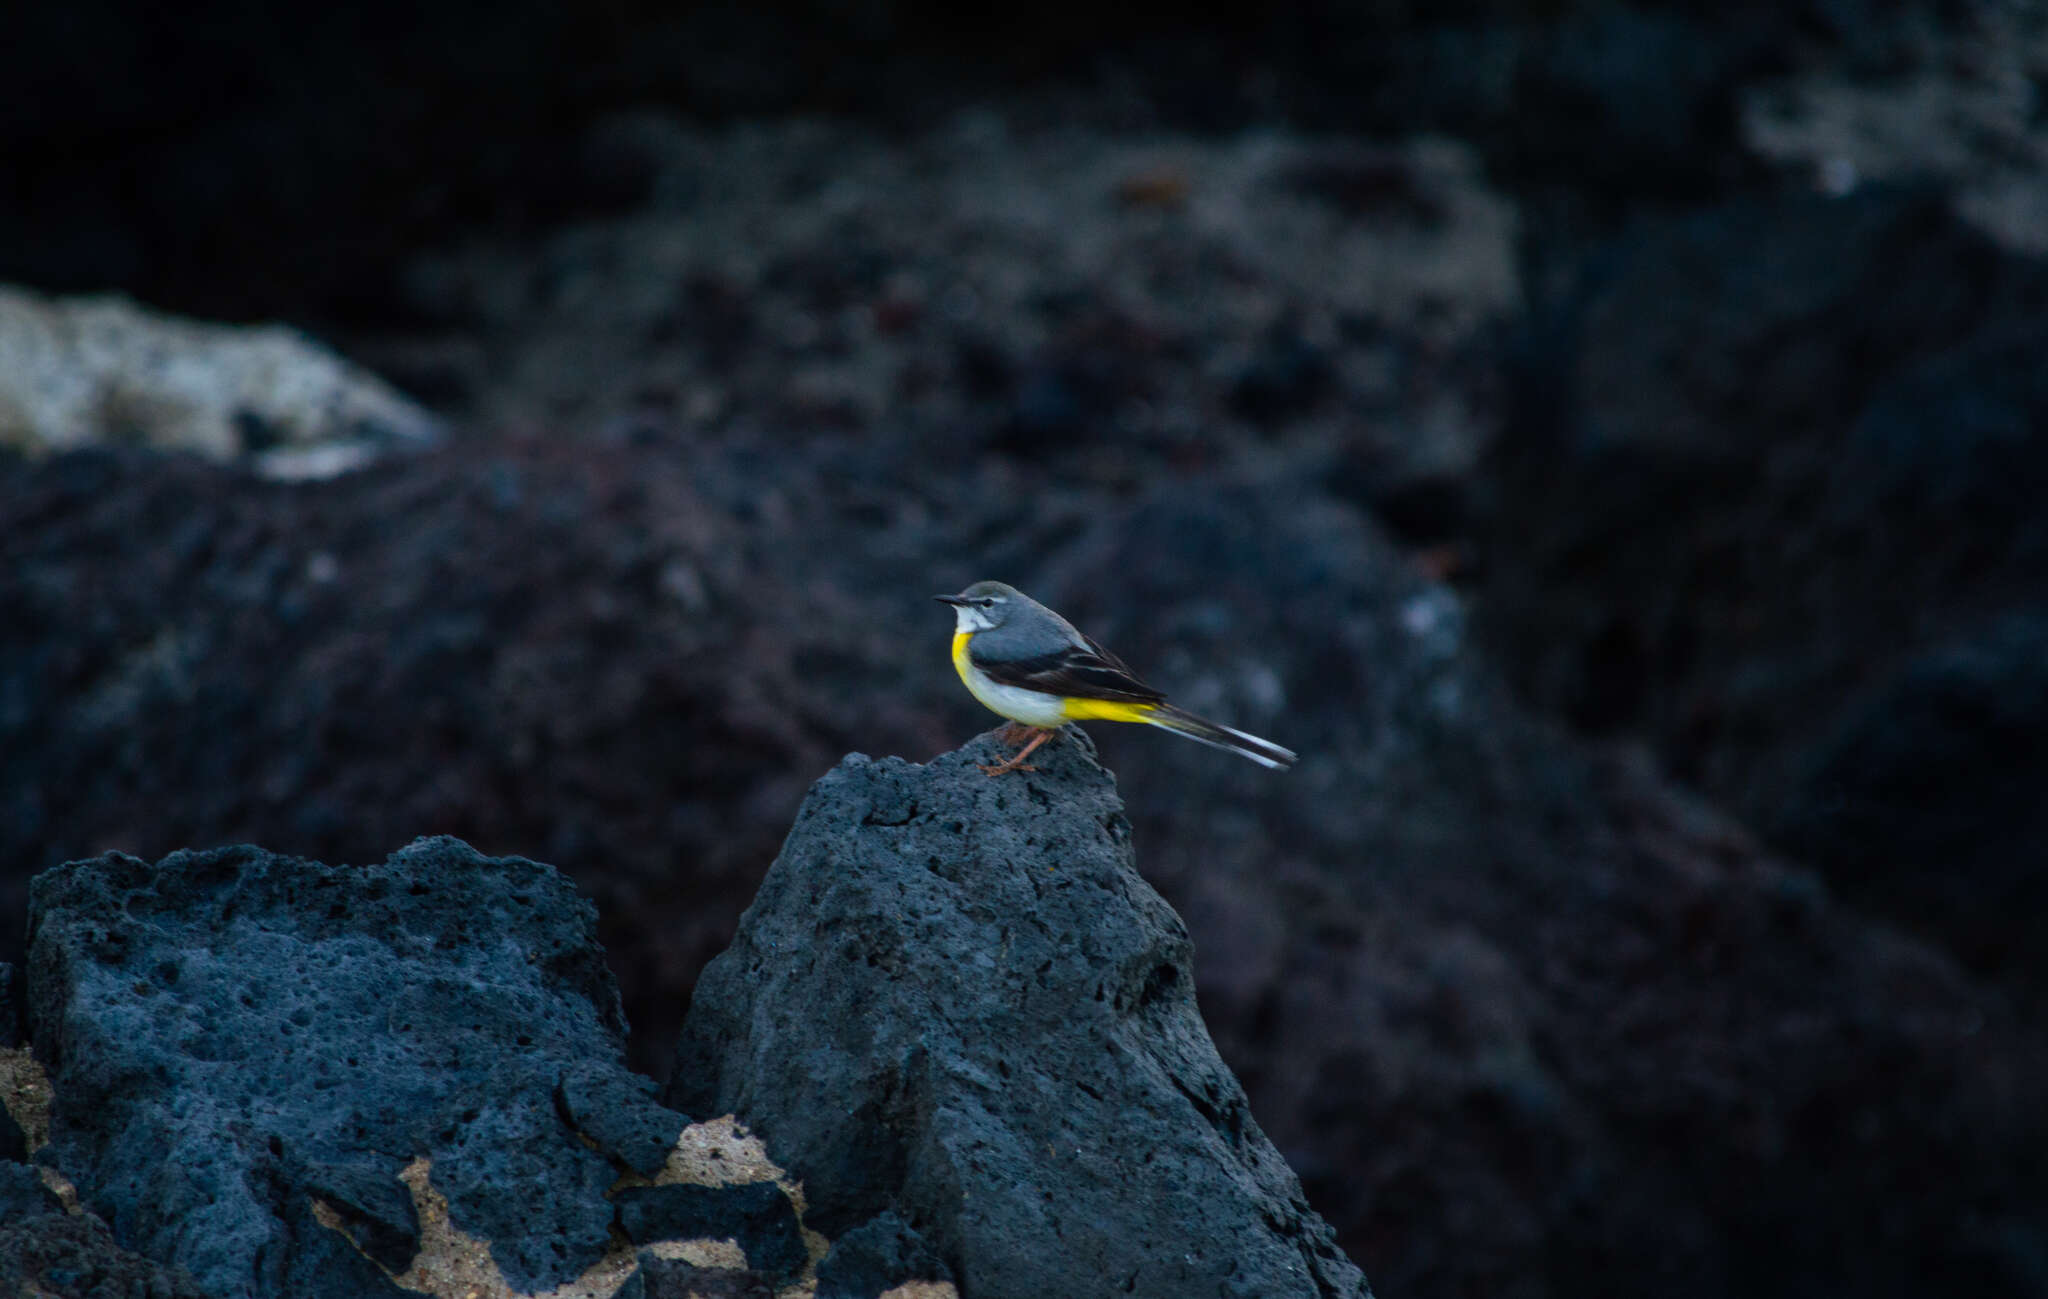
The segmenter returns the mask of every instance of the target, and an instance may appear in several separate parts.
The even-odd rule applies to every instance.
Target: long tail
[[[1295,765],[1298,756],[1292,751],[1255,736],[1214,723],[1174,706],[1163,704],[1145,713],[1142,720],[1190,739],[1238,754],[1270,769],[1283,770]]]

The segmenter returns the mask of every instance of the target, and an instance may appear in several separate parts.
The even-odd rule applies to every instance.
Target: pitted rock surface
[[[620,1073],[625,1028],[616,989],[593,935],[594,908],[553,868],[518,858],[487,858],[453,838],[419,840],[378,866],[338,867],[243,847],[173,854],[155,865],[119,853],[73,863],[39,877],[32,891],[30,997],[34,1041],[55,1086],[50,1157],[125,1245],[188,1271],[213,1297],[401,1295],[380,1267],[401,1271],[418,1248],[418,1225],[396,1175],[409,1160],[422,1155],[458,1229],[489,1241],[496,1265],[518,1290],[546,1290],[575,1278],[607,1249],[614,1210],[605,1194],[620,1170],[565,1123],[554,1100],[564,1074],[606,1064]]]
[[[1001,756],[988,736],[925,766],[853,755],[816,785],[730,949],[706,970],[684,1032],[669,1100],[700,1112],[736,1111],[804,1181],[815,1226],[836,1235],[894,1207],[938,1249],[967,1293],[980,1297],[1125,1295],[1366,1296],[1371,1291],[1250,1114],[1242,1089],[1218,1057],[1195,1006],[1191,944],[1181,920],[1136,871],[1123,806],[1086,737],[1072,731],[1033,760],[1040,770],[991,778],[977,768]]]

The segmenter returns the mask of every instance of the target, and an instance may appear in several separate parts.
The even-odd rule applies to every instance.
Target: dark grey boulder
[[[62,1204],[43,1182],[36,1168],[25,1163],[0,1160],[0,1223],[15,1223],[40,1214],[64,1212]],[[4,1110],[0,1110],[0,1126],[7,1122]]]
[[[167,1266],[118,1245],[104,1223],[91,1215],[43,1214],[24,1219],[0,1214],[0,1293],[47,1299],[212,1299],[181,1269]]]
[[[316,1198],[335,1214],[354,1246],[391,1273],[407,1270],[420,1249],[420,1222],[410,1191],[384,1168],[369,1163],[335,1164],[283,1165],[277,1178],[279,1199],[289,1201],[295,1193]]]
[[[632,1243],[644,1245],[666,1240],[731,1239],[742,1249],[751,1268],[786,1284],[801,1272],[807,1260],[801,1227],[792,1204],[781,1188],[771,1181],[714,1186],[675,1184],[621,1189],[614,1195],[620,1228]]]
[[[768,1277],[756,1271],[700,1267],[678,1260],[661,1258],[643,1251],[638,1268],[612,1299],[773,1299],[775,1289]]]
[[[660,1170],[688,1119],[660,1105],[655,1098],[657,1086],[651,1079],[619,1070],[614,1062],[590,1062],[574,1064],[559,1082],[555,1097],[565,1120],[615,1163],[646,1176]]]
[[[174,854],[155,865],[119,853],[70,864],[39,876],[32,893],[30,1006],[34,1040],[54,1083],[51,1156],[122,1243],[189,1271],[213,1297],[400,1295],[379,1266],[401,1269],[418,1249],[418,1224],[397,1172],[422,1155],[458,1229],[490,1241],[494,1261],[517,1290],[544,1290],[575,1278],[607,1249],[614,1208],[605,1195],[618,1170],[563,1120],[555,1097],[565,1075],[607,1067],[622,1074],[623,1024],[616,990],[593,936],[594,910],[556,870],[521,858],[486,858],[453,838],[420,840],[378,866],[338,867],[243,847]],[[316,1198],[342,1222],[338,1232],[315,1217]]]
[[[737,1112],[805,1183],[812,1225],[836,1235],[894,1207],[927,1238],[975,1298],[1108,1295],[1363,1296],[1371,1292],[1257,1124],[1196,1011],[1189,937],[1179,918],[1135,870],[1124,809],[1088,738],[1076,732],[1042,752],[1037,771],[992,780],[976,768],[1000,752],[988,736],[924,766],[854,755],[817,783],[730,948],[705,971],[686,1025],[668,1098],[692,1112]]]
[[[878,1299],[884,1292],[911,1281],[953,1281],[951,1271],[926,1240],[893,1212],[887,1212],[839,1237],[818,1266],[816,1299]]]

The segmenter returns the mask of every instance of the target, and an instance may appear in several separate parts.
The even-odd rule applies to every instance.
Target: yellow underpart
[[[1073,721],[1107,720],[1121,722],[1146,722],[1149,714],[1156,711],[1159,704],[1137,703],[1069,697],[1062,700],[1065,717]]]
[[[1064,721],[1105,720],[1123,722],[1144,722],[1160,705],[1068,697],[1058,701]],[[952,661],[962,681],[976,697],[1001,715],[1012,716],[1002,705],[1002,700],[989,698],[977,687],[967,648],[974,632],[956,632],[952,641]],[[1025,724],[1046,725],[1041,718]],[[1050,702],[1052,696],[1043,696]]]

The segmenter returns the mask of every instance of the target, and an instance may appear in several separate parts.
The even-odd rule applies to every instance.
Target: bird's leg
[[[1024,764],[1024,759],[1058,733],[1058,728],[1045,729],[1026,727],[1035,734],[1025,746],[1006,761],[996,766],[981,766],[982,770],[991,777],[1017,770],[1036,771],[1035,767]]]
[[[1006,745],[1019,745],[1036,729],[1015,721],[1006,721],[997,733],[999,743]]]

